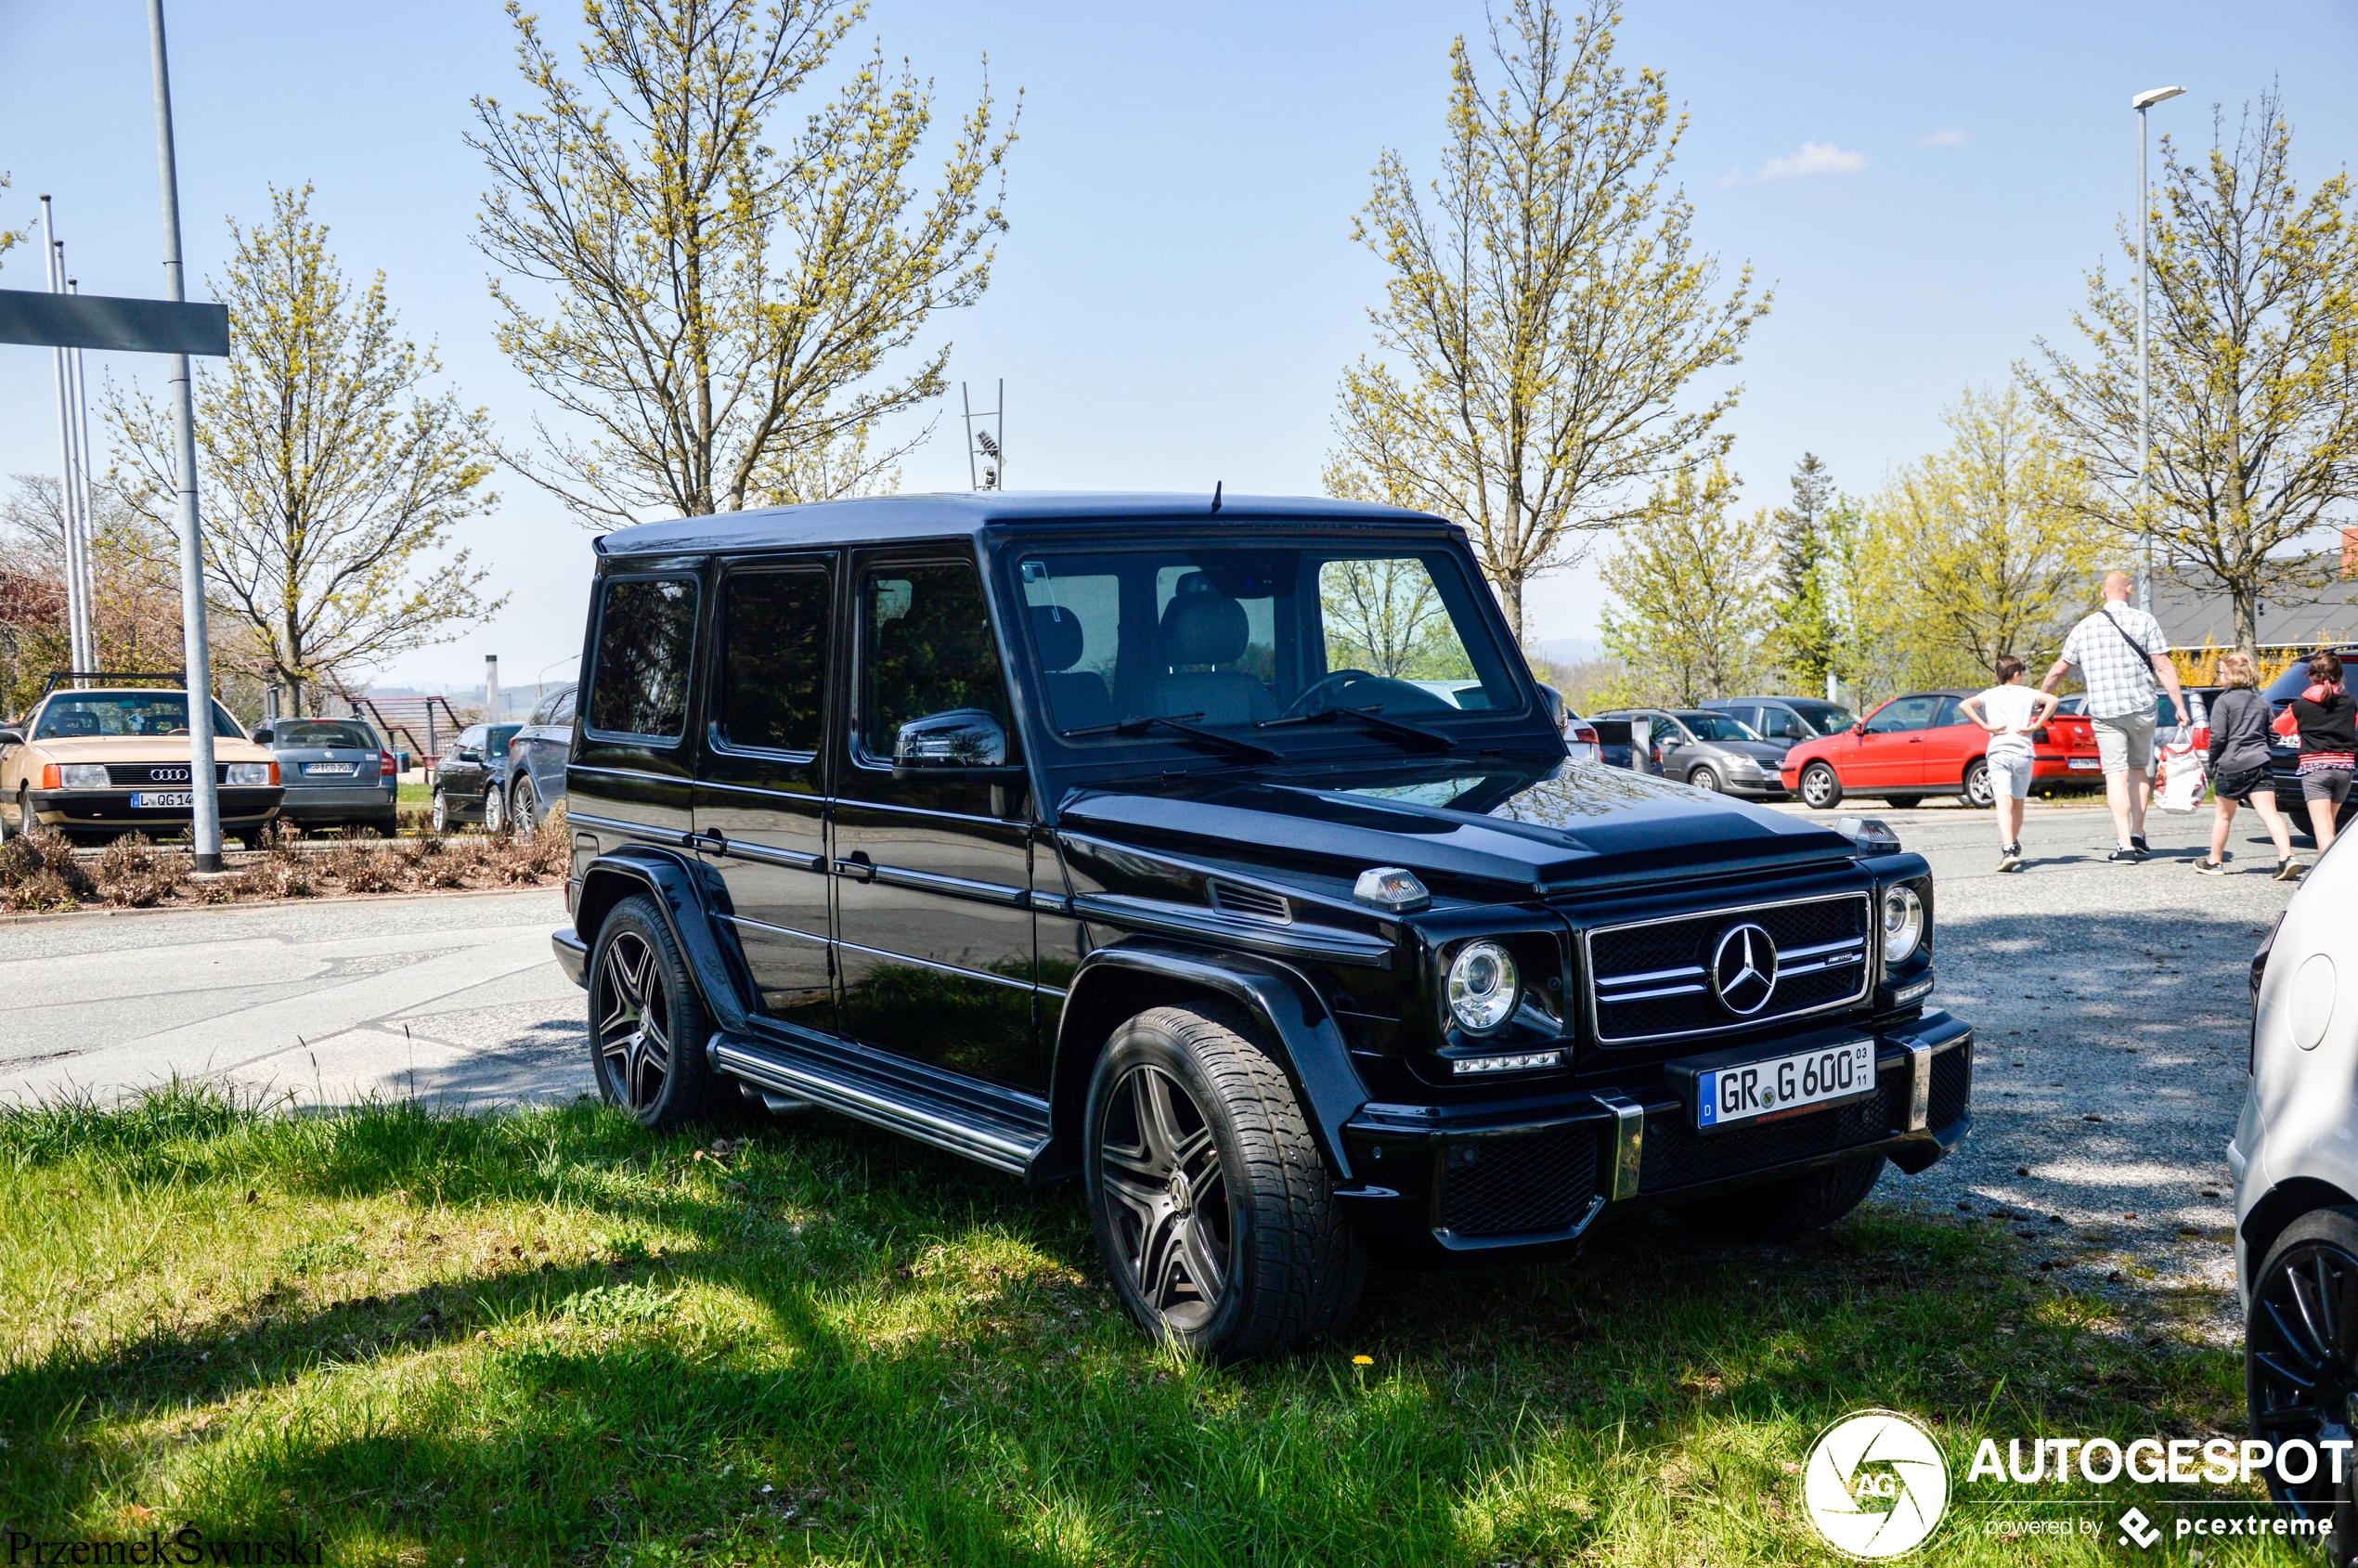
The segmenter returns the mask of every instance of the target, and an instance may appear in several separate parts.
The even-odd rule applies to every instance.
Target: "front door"
[[[1846,788],[1867,792],[1881,787],[1922,784],[1924,776],[1922,758],[1924,734],[1941,699],[1936,695],[1911,695],[1887,703],[1866,720],[1863,733],[1855,737],[1854,748],[1840,769]]]
[[[729,894],[728,920],[738,939],[763,1014],[782,1022],[830,1034],[836,1030],[827,871],[825,745],[836,571],[832,553],[767,559],[732,565],[720,578],[704,744],[695,789],[695,819],[703,858],[718,869]]]
[[[852,587],[856,663],[833,828],[841,1031],[858,1042],[998,1083],[1045,1091],[1046,1065],[1036,1044],[1028,789],[1019,777],[991,779],[969,768],[929,778],[925,769],[893,767],[896,734],[910,720],[963,710],[984,709],[1015,742],[1005,678],[970,543],[919,551],[872,552],[855,559]]]
[[[1965,718],[1961,708],[1962,699],[1953,696],[1943,698],[1924,735],[1919,753],[1922,769],[1921,781],[1934,786],[1961,784],[1967,765],[1986,751],[1987,732]]]

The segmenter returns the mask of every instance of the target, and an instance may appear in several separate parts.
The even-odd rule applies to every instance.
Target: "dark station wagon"
[[[602,1093],[649,1126],[672,1126],[751,1098],[780,1113],[823,1107],[1043,1184],[1080,1180],[1115,1288],[1148,1331],[1220,1356],[1262,1355],[1342,1327],[1368,1263],[1473,1266],[1567,1256],[1603,1214],[1662,1204],[1709,1233],[1763,1238],[1831,1224],[1860,1201],[1888,1162],[1921,1173],[1968,1131],[1973,1031],[1935,1006],[1930,870],[1872,822],[1824,825],[1622,770],[1574,762],[1456,525],[1419,513],[1333,500],[991,494],[872,499],[644,525],[601,537],[566,788],[575,848],[558,958],[589,993],[590,1049]]]

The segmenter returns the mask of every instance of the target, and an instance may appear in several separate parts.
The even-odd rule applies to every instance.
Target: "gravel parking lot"
[[[1876,1196],[2008,1226],[2037,1244],[2033,1253],[2075,1283],[2174,1304],[2191,1325],[2222,1338],[2240,1335],[2233,1302],[2232,1193],[2223,1154],[2242,1099],[2248,1046],[2249,960],[2295,888],[2272,880],[2275,852],[2249,812],[2238,818],[2231,875],[2205,878],[2190,869],[2207,848],[2210,811],[2149,819],[2155,858],[2139,866],[2110,864],[2111,818],[2100,806],[2032,804],[2025,828],[2026,869],[1999,875],[1992,814],[1950,806],[1880,814],[1936,867],[1938,1000],[1978,1028],[1975,1133],[1956,1154],[1919,1178],[1888,1173]],[[2315,856],[2296,839],[2304,864]]]
[[[1957,1154],[1920,1178],[1888,1173],[1878,1197],[2017,1230],[2073,1282],[2172,1302],[2205,1330],[2232,1334],[2232,1210],[2222,1153],[2243,1093],[2249,957],[2293,889],[2270,879],[2274,853],[2253,824],[2238,834],[2234,875],[2196,876],[2209,815],[2153,819],[2154,861],[2134,867],[2106,864],[2110,818],[2097,806],[2033,804],[2025,834],[2027,870],[1998,875],[1992,817],[1950,805],[1881,813],[1937,872],[1939,1001],[1977,1026],[1976,1131]],[[564,917],[556,893],[441,895],[11,920],[0,971],[0,1100],[86,1091],[106,1097],[169,1077],[220,1076],[248,1091],[292,1091],[305,1104],[407,1093],[471,1107],[568,1098],[591,1087],[581,1043],[581,997],[550,961],[546,933]]]

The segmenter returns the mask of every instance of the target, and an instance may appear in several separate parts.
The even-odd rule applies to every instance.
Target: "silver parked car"
[[[253,738],[277,757],[285,792],[279,818],[306,829],[341,826],[367,828],[391,837],[396,831],[397,765],[371,726],[358,719],[281,719],[258,730]]]
[[[1631,721],[1633,753],[1642,753],[1645,771],[1683,781],[1697,788],[1759,799],[1782,799],[1786,795],[1779,767],[1788,745],[1767,741],[1752,728],[1728,714],[1700,709],[1627,709],[1596,715],[1596,719]],[[1639,724],[1645,726],[1644,746],[1637,745]]]

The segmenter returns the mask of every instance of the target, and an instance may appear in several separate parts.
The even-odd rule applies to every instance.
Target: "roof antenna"
[[[1222,508],[1222,486],[1224,482],[1216,480],[1214,495],[1211,501],[1211,512],[1216,514]]]

